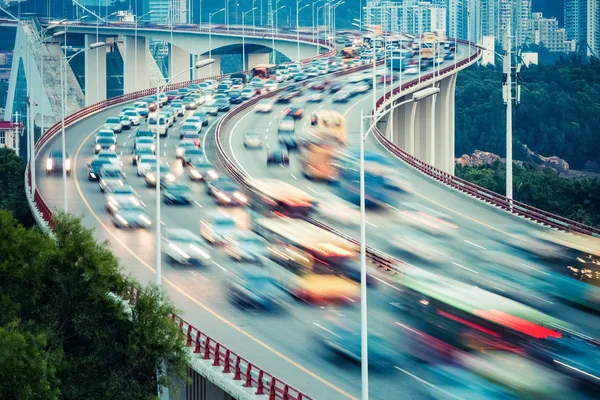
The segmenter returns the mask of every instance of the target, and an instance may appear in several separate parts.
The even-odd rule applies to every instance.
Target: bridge
[[[337,110],[346,116],[349,128],[348,139],[351,146],[358,143],[361,110],[376,114],[393,104],[399,104],[424,87],[438,87],[441,92],[436,96],[398,108],[393,117],[382,121],[366,144],[368,151],[386,157],[411,186],[402,202],[414,204],[427,213],[447,216],[456,231],[451,241],[455,251],[449,251],[439,268],[460,280],[468,280],[470,275],[486,273],[478,265],[480,260],[500,254],[527,263],[522,254],[507,244],[517,232],[526,234],[552,228],[585,235],[565,237],[581,246],[593,245],[591,236],[600,234],[597,230],[535,209],[474,186],[453,176],[454,92],[457,72],[478,60],[479,50],[467,43],[459,43],[456,61],[447,61],[438,68],[418,76],[405,76],[391,88],[376,87],[376,109],[372,110],[373,92],[356,96],[347,104],[332,103],[329,98],[321,104],[306,107],[306,113],[321,108]],[[360,370],[350,363],[344,365],[328,360],[325,350],[314,342],[312,335],[327,310],[295,304],[282,315],[272,316],[240,310],[228,303],[220,289],[223,282],[236,273],[236,266],[219,251],[214,251],[210,268],[200,271],[164,266],[163,287],[181,311],[187,322],[181,322],[182,329],[188,334],[189,344],[218,371],[238,380],[235,385],[251,387],[251,393],[273,394],[272,398],[357,399],[360,392]],[[113,228],[104,210],[104,202],[97,185],[88,183],[86,165],[93,158],[92,138],[106,118],[136,99],[151,94],[153,90],[142,90],[86,107],[67,118],[67,151],[72,157],[73,172],[67,183],[67,199],[70,212],[81,216],[85,225],[95,229],[98,240],[108,240],[127,271],[143,282],[155,281],[154,230],[126,232]],[[276,105],[271,115],[258,115],[251,111],[258,98],[244,103],[223,116],[213,119],[206,133],[204,147],[211,160],[243,185],[249,185],[249,178],[271,177],[281,179],[307,191],[317,194],[331,190],[327,185],[303,178],[292,156],[291,169],[266,168],[260,154],[243,150],[243,134],[251,130],[262,134],[266,143],[276,144],[276,127],[273,123],[284,107]],[[389,242],[396,228],[390,221],[389,211],[369,213],[368,254],[372,266],[369,273],[377,283],[369,289],[369,323],[371,329],[393,342],[399,335],[397,326],[402,322],[392,303],[399,289],[392,278],[406,263]],[[398,361],[394,368],[371,374],[371,398],[422,398],[433,388],[439,396],[448,394],[428,382],[422,365]],[[41,226],[48,227],[53,209],[61,209],[63,202],[61,177],[44,174],[43,156],[36,163],[37,188],[29,199]],[[200,216],[217,208],[200,186],[193,186],[194,205],[189,209],[164,207],[160,223],[166,227],[184,227],[196,232]],[[570,305],[553,303],[551,298],[539,298],[539,302],[550,314],[575,326],[582,337],[597,337],[600,324],[597,317]],[[128,181],[143,197],[151,216],[154,212],[154,191],[146,189],[128,162],[126,150],[122,154]],[[359,237],[357,228],[332,221],[312,222],[353,241]],[[60,129],[54,125],[36,144],[36,152],[40,157],[57,145]],[[169,137],[160,150],[173,166],[176,176],[185,173],[173,157],[178,138]],[[337,80],[364,73],[368,66],[331,74],[330,79]],[[129,149],[133,140],[129,134],[120,134],[119,149]],[[237,209],[228,209],[235,219],[243,224],[245,217]],[[359,314],[356,306],[342,309],[347,316]],[[31,189],[30,170],[26,180]]]

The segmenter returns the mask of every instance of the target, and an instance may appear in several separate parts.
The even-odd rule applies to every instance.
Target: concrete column
[[[246,63],[248,70],[250,70],[256,66],[262,64],[267,64],[269,63],[270,53],[250,53],[252,54],[247,54],[247,63]]]
[[[135,36],[124,36],[124,55],[123,59],[124,67],[124,92],[125,94],[140,90],[146,89],[150,86],[149,73],[149,69],[147,65],[147,54],[149,54],[149,40],[138,35],[137,38],[137,47]]]
[[[107,94],[106,85],[107,68],[106,65],[106,57],[107,47],[102,47],[97,49],[85,51],[85,66],[84,70],[85,82],[85,105],[90,105],[106,99]],[[85,35],[85,47],[87,48],[92,44],[98,41],[105,41],[105,37],[100,36],[99,38],[94,34],[90,35]],[[97,75],[100,79],[96,79]]]
[[[170,63],[172,70],[168,72],[171,77],[177,74],[186,69],[190,68],[191,57],[189,52],[177,46],[170,44],[170,56],[172,57],[172,61]],[[183,82],[191,80],[191,76],[192,72],[191,71],[188,73],[184,73],[174,78],[171,82],[174,83]]]
[[[455,170],[455,160],[454,162],[455,154],[455,112],[456,114],[455,105],[455,95],[457,78],[457,74],[453,74],[448,90],[448,116],[449,122],[447,126],[448,141],[449,145],[448,150],[448,154],[447,167],[446,172],[454,176]]]
[[[220,75],[221,68],[220,61],[222,56],[213,54],[212,57],[215,61],[214,63],[208,66],[204,67],[197,71],[198,73],[198,79],[212,77],[210,76],[215,76]],[[198,60],[209,59],[208,55],[202,55],[198,56]]]

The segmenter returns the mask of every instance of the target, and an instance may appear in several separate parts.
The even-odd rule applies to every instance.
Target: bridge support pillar
[[[138,35],[136,40],[135,36],[124,36],[124,56],[123,60],[124,66],[124,92],[125,94],[144,89],[150,87],[149,73],[149,69],[146,62],[149,51],[149,41],[144,37]]]
[[[439,97],[439,105],[438,122],[436,122],[437,133],[436,142],[440,144],[437,150],[439,155],[435,166],[440,169],[450,174],[454,175],[455,139],[455,93],[457,74],[454,74],[440,82],[440,87],[441,91]]]
[[[107,72],[106,63],[106,57],[107,47],[99,47],[101,48],[85,51],[85,65],[84,69],[85,83],[85,105],[87,106],[106,99],[107,94],[106,79]],[[85,47],[88,48],[93,43],[107,40],[102,36],[98,37],[95,34],[91,35],[85,35]]]
[[[172,44],[170,46],[170,55],[171,59],[170,64],[171,69],[169,72],[169,76],[173,76],[177,74],[186,69],[190,68],[191,64],[191,56],[189,52],[179,47]],[[173,79],[171,83],[176,83],[188,81],[192,79],[192,72],[190,71],[187,73],[183,73]]]
[[[258,65],[263,64],[268,64],[269,62],[270,57],[270,53],[250,53],[252,54],[247,54],[247,69],[250,70]]]

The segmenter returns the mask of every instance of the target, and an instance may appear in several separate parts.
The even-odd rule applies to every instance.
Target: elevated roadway
[[[236,273],[236,264],[229,260],[221,250],[212,250],[212,265],[204,269],[171,266],[163,262],[164,287],[177,306],[190,322],[292,385],[317,399],[355,399],[360,394],[360,372],[358,366],[330,358],[311,338],[323,314],[332,310],[292,303],[283,314],[271,315],[241,310],[229,303],[222,289],[222,283]],[[466,279],[472,274],[480,274],[477,263],[492,253],[511,254],[529,263],[526,256],[503,244],[502,236],[514,230],[539,229],[530,223],[516,219],[444,187],[398,161],[394,161],[403,177],[413,185],[410,194],[398,200],[419,205],[449,215],[457,229],[447,263],[437,267],[454,276]],[[122,106],[104,110],[69,127],[67,131],[67,149],[73,160],[73,173],[68,182],[68,211],[81,216],[85,225],[94,229],[99,240],[108,240],[126,270],[143,283],[155,281],[155,229],[144,231],[122,231],[112,226],[97,184],[87,180],[87,163],[93,158],[93,136],[106,118],[114,115]],[[257,115],[251,111],[243,112],[225,125],[222,140],[226,154],[249,175],[255,177],[277,177],[315,194],[330,191],[326,185],[306,180],[298,171],[293,156],[290,169],[274,168],[266,169],[266,152],[244,150],[242,143],[242,134],[251,130],[260,133],[268,144],[275,146],[277,121],[284,106],[276,106],[270,115]],[[426,376],[419,366],[399,359],[395,369],[371,373],[371,397],[380,399],[401,398],[422,398],[431,388]],[[371,328],[394,343],[402,339],[394,324],[402,319],[393,304],[397,289],[386,275],[373,269],[372,274],[380,283],[369,291],[369,315]],[[218,208],[205,193],[203,184],[190,183],[193,191],[193,206],[163,206],[162,213],[163,228],[182,227],[198,232],[200,216]],[[370,110],[372,99],[371,95],[361,95],[344,105],[332,104],[327,100],[320,104],[306,106],[305,115],[318,108],[339,110],[348,120],[350,145],[357,145],[359,109]],[[130,155],[133,144],[132,131],[119,134],[118,152],[122,154],[127,181],[141,194],[151,216],[155,213],[154,190],[146,188],[142,178],[138,178],[131,164]],[[60,209],[62,204],[62,180],[60,176],[44,175],[44,154],[59,143],[54,138],[41,150],[37,165],[38,189],[50,207]],[[576,324],[585,334],[597,336],[600,325],[598,319],[570,306],[555,304],[553,299],[538,295],[540,306],[551,310],[552,314]],[[389,245],[387,237],[394,229],[390,215],[394,209],[381,213],[369,213],[368,245],[394,256],[395,249]],[[175,156],[177,130],[172,128],[170,137],[162,142],[162,154],[180,177],[184,172]],[[218,119],[212,119],[207,131],[204,146],[208,154],[216,154],[215,127]],[[326,221],[328,225],[352,237],[358,237],[357,228]],[[367,149],[395,160],[371,136]],[[247,222],[245,214],[241,209],[227,208],[242,228]],[[358,314],[357,306],[337,310],[353,316]],[[459,46],[459,58],[468,57],[467,50]],[[299,123],[307,124],[307,117]]]

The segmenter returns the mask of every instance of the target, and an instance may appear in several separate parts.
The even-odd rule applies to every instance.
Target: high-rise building
[[[418,34],[431,31],[446,31],[446,9],[438,6],[433,2],[414,0],[401,0],[396,2],[388,0],[368,0],[364,9],[364,23],[367,25],[373,25],[380,26],[384,31],[398,33],[397,32]]]
[[[532,13],[532,21],[534,32],[534,43],[542,45],[550,51],[553,52],[567,52],[571,51],[572,45],[572,41],[567,41],[567,34],[565,28],[560,28],[557,18],[544,18],[542,13]]]
[[[514,42],[516,46],[519,46],[533,42],[533,30],[531,6],[531,0],[513,0],[512,21],[512,26],[514,34]]]
[[[584,46],[587,50],[588,55],[594,54],[596,55],[600,54],[600,0],[565,0],[564,8],[565,16],[565,27],[568,40],[575,40],[580,46]]]
[[[498,0],[481,0],[481,14],[482,36],[493,36],[498,38],[502,35],[499,32],[499,7]]]
[[[463,39],[467,39],[468,33],[469,10],[468,5],[468,0],[447,0],[446,6],[447,8],[447,36]]]
[[[482,16],[482,8],[481,0],[468,0],[468,24],[467,39],[472,42],[476,43],[480,43],[483,35]]]

